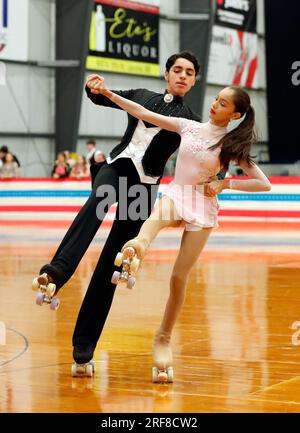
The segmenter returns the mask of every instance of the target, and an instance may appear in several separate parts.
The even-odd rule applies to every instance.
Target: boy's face
[[[184,58],[178,58],[170,70],[165,72],[165,79],[168,83],[167,88],[168,92],[174,95],[180,96],[182,97],[195,85],[196,79],[195,69],[193,63],[188,60]]]

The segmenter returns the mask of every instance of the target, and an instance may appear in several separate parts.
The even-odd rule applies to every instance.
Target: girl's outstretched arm
[[[104,84],[104,79],[101,77],[91,84],[92,94],[94,88],[95,92],[101,91],[102,94],[108,98],[114,103],[119,106],[124,110],[134,117],[148,122],[162,128],[173,132],[180,133],[181,128],[179,118],[173,117],[164,116],[153,112],[145,108],[139,104],[124,98],[121,96],[114,93],[106,88]]]
[[[175,117],[170,117],[158,114],[151,111],[145,108],[141,105],[137,103],[124,98],[112,92],[108,91],[111,94],[106,95],[111,101],[120,106],[123,110],[127,111],[131,115],[139,119],[150,123],[167,130],[178,133],[180,132],[180,128],[179,119]]]

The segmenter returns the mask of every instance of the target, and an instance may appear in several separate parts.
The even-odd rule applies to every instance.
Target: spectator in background
[[[98,150],[95,153],[94,160],[95,158],[96,163],[98,163],[105,162],[106,160],[106,156],[102,151]]]
[[[6,155],[10,152],[13,157],[13,161],[16,162],[18,167],[20,167],[21,166],[19,161],[17,157],[9,151],[8,146],[4,145],[0,147],[0,159],[4,162]]]
[[[91,165],[95,163],[105,162],[106,161],[106,157],[104,153],[101,151],[96,149],[96,141],[91,139],[86,142],[86,147],[88,154],[87,152],[86,159],[88,164]]]
[[[0,149],[0,166],[2,166],[4,162],[5,157],[8,151],[9,150],[5,151],[7,148],[7,146],[2,146]]]
[[[66,156],[64,152],[59,152],[57,156],[57,159],[54,166],[52,170],[51,176],[55,179],[60,179],[68,177],[70,173],[70,167],[68,163],[67,164]]]
[[[70,177],[74,177],[78,179],[85,178],[83,177],[88,177],[90,173],[89,174],[89,169],[87,163],[86,165],[86,161],[85,157],[79,154],[78,153],[76,162],[71,171],[70,176]]]
[[[72,169],[73,168],[76,162],[75,157],[74,159],[74,154],[71,155],[69,150],[66,150],[62,153],[64,153],[66,157],[66,161],[69,165]]]
[[[0,176],[2,179],[15,178],[20,176],[20,174],[19,167],[17,163],[14,159],[14,155],[12,153],[8,152],[7,152],[4,158],[2,166],[0,168]]]

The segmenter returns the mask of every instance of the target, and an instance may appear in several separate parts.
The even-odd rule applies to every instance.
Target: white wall
[[[54,70],[17,63],[7,63],[7,86],[0,86],[0,131],[2,135],[6,133],[14,133],[25,134],[32,133],[42,135],[54,133]],[[52,165],[54,154],[54,143],[52,139],[39,137],[33,139],[26,137],[10,137],[0,136],[0,146],[6,144],[17,155],[21,162],[23,175],[36,177],[49,175],[49,165]],[[53,2],[49,0],[30,0],[29,7],[29,61],[37,61],[50,60],[53,48],[51,33],[52,10]]]

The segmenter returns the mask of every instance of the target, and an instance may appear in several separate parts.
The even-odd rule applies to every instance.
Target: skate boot
[[[43,303],[50,304],[50,310],[58,310],[60,303],[60,299],[56,297],[54,298],[56,291],[56,284],[53,283],[53,279],[45,272],[34,279],[32,283],[32,289],[38,292],[36,296],[36,304],[42,307]]]
[[[94,373],[95,369],[95,364],[93,360],[92,360],[94,352],[94,345],[81,345],[79,344],[74,346],[73,351],[73,357],[75,362],[72,365],[71,369],[71,373],[73,377],[92,377]]]
[[[173,382],[172,352],[170,346],[170,334],[162,331],[158,331],[154,338],[153,351],[153,361],[154,365],[152,369],[152,381],[155,383],[164,383]]]
[[[137,239],[133,239],[125,244],[121,252],[117,254],[114,264],[117,266],[122,266],[121,272],[117,271],[114,272],[111,281],[113,284],[117,284],[120,282],[127,283],[127,288],[132,289],[136,281],[135,275],[140,265],[140,261],[144,256],[146,252],[147,247],[143,241]]]

